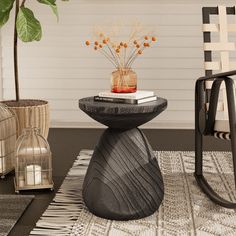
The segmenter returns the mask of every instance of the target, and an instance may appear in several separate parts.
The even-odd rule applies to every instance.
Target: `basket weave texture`
[[[7,105],[10,110],[15,114],[18,120],[17,135],[18,138],[22,133],[23,129],[30,127],[36,127],[40,129],[40,132],[43,137],[47,139],[49,130],[50,122],[49,105],[47,101],[41,100],[26,99],[24,100],[20,100],[20,102],[18,105],[16,101],[11,100],[2,102]]]

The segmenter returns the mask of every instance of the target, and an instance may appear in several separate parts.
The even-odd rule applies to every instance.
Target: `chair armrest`
[[[204,76],[199,78],[198,81],[200,80],[201,81],[205,81],[210,80],[210,81],[215,79],[218,78],[228,78],[226,77],[236,75],[236,70],[234,70],[230,71],[221,73],[213,74],[214,75]]]
[[[227,99],[232,102],[227,104],[231,113],[230,115],[232,122],[235,123],[235,106],[231,104],[235,104],[234,99],[234,83],[233,79],[227,76],[236,75],[236,70],[226,72],[214,74],[209,76],[200,77],[196,82],[195,91],[195,112],[196,110],[195,120],[198,128],[200,132],[206,135],[213,134],[214,130],[214,124],[216,115],[220,86],[223,80],[226,86]],[[206,81],[213,81],[209,102],[209,108],[208,113],[205,109],[205,85],[204,85]]]

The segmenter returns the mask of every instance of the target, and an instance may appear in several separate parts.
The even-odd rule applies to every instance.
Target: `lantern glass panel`
[[[14,169],[15,149],[16,138],[17,120],[15,115],[8,109],[6,105],[0,103],[0,176],[4,178],[5,174],[6,174]]]

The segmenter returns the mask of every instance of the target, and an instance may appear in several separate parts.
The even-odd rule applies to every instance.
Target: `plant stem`
[[[125,67],[127,67],[130,61],[133,57],[135,54],[135,52],[136,54],[139,49],[135,47],[133,50],[133,51],[130,52],[130,55],[129,55],[125,65]]]
[[[123,65],[124,63],[123,67],[125,67],[126,61],[126,48],[124,48],[124,58]]]
[[[18,101],[20,100],[19,93],[19,85],[18,68],[18,50],[17,45],[18,41],[17,34],[16,23],[17,17],[19,10],[19,0],[16,0],[15,13],[14,31],[14,69],[15,83],[15,87],[16,101]]]
[[[110,55],[107,55],[106,51],[101,49],[101,50],[98,51],[105,56],[115,67],[116,68],[118,68],[114,61],[115,60],[113,60],[108,56]]]
[[[110,47],[108,43],[106,45],[110,52],[115,61],[119,68],[120,66],[120,64],[118,59],[117,56],[114,55],[111,48]]]
[[[103,51],[104,55],[108,58],[111,60],[109,61],[113,61],[112,62],[115,66],[116,68],[120,66],[116,63],[116,61],[114,57],[113,58],[111,54],[111,57],[108,52],[103,48],[99,49],[102,51]]]
[[[26,1],[27,0],[23,0],[21,4],[21,6],[25,7],[24,6],[24,5]]]
[[[137,52],[134,56],[133,54],[133,56],[127,64],[127,68],[131,68],[131,67],[133,63],[139,55]],[[142,47],[138,49],[141,50],[143,52],[145,48],[146,47]]]

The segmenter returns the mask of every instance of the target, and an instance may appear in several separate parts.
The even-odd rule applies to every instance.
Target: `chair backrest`
[[[223,72],[228,71],[236,69],[236,13],[235,15],[236,10],[235,6],[233,7],[220,6],[216,7],[203,7],[202,11],[203,21],[203,28],[204,50],[204,59],[205,75],[211,75],[212,73]],[[222,86],[223,102],[219,103],[218,110],[224,111],[224,119],[228,119],[227,101],[225,88],[226,87]],[[208,90],[208,102],[209,100],[209,96],[212,83],[208,82],[206,85],[206,89]]]

